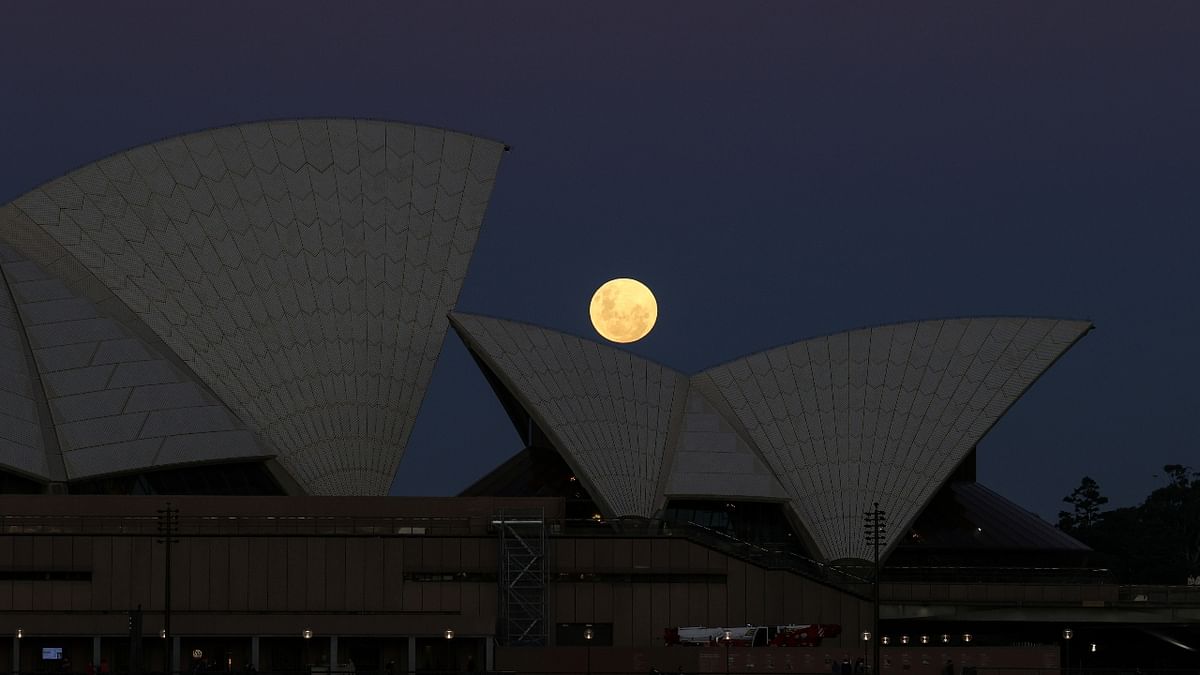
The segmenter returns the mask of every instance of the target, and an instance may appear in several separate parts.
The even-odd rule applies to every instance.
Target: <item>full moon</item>
[[[632,343],[645,337],[654,327],[658,313],[656,300],[650,289],[640,282],[629,278],[617,278],[604,283],[593,295],[589,310],[591,321],[596,331],[607,340],[618,343]]]

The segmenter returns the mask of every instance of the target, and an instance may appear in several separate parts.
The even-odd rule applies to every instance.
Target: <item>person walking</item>
[[[943,668],[942,667],[941,675],[955,675],[955,668],[952,660],[948,659],[947,660]]]

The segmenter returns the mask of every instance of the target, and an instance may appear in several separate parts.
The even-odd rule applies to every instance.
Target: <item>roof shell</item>
[[[721,393],[790,496],[789,502],[808,528],[825,559],[870,558],[870,550],[862,534],[863,514],[877,503],[887,514],[890,532],[904,532],[971,449],[1033,382],[1091,327],[1087,321],[986,317],[893,324],[812,339],[752,355],[702,373],[696,378],[709,380]]]
[[[455,302],[470,259],[503,150],[501,143],[439,129],[389,122],[346,119],[306,119],[252,123],[192,133],[118,153],[38,187],[0,209],[0,240],[79,296],[98,304],[126,331],[138,335],[191,380],[200,383],[227,407],[308,491],[317,494],[387,494],[445,335],[446,314]],[[99,462],[93,471],[118,470],[112,463]]]
[[[1088,321],[1018,317],[986,317],[920,321],[867,328],[805,340],[737,359],[688,377],[605,345],[526,324],[460,314],[453,318],[460,334],[549,433],[611,516],[648,515],[663,507],[668,496],[713,496],[785,501],[824,560],[867,559],[870,554],[862,533],[862,515],[876,503],[888,513],[889,531],[904,532],[981,438],[1050,365],[1092,327]],[[662,389],[644,387],[635,395],[623,394],[619,386],[630,367],[632,363],[656,387],[671,373],[671,415],[665,415],[667,400]],[[629,434],[649,419],[654,421],[651,435]],[[624,495],[634,484],[639,492],[635,501]]]
[[[683,374],[615,348],[532,325],[455,312],[451,322],[467,344],[516,396],[556,445],[569,465],[582,477],[589,492],[610,515],[651,517],[660,506],[661,485],[670,441],[683,413],[688,381]]]

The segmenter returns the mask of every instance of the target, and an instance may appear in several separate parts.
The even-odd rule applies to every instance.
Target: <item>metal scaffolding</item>
[[[541,646],[547,644],[546,597],[547,575],[546,552],[546,525],[543,510],[500,513],[491,522],[499,533],[499,624],[497,634],[500,644],[511,646]]]

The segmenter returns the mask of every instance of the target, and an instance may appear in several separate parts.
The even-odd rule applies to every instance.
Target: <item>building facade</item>
[[[979,317],[890,324],[804,340],[687,374],[615,348],[529,324],[453,312],[505,147],[496,141],[428,127],[370,120],[306,119],[238,125],[171,138],[107,157],[48,182],[0,208],[0,631],[0,667],[18,672],[150,671],[397,672],[501,669],[636,672],[663,666],[703,672],[817,669],[888,640],[885,663],[924,675],[950,654],[961,663],[1057,668],[1063,623],[1132,625],[1125,591],[1111,584],[1090,550],[975,481],[976,445],[1022,394],[1092,327],[1088,321],[1021,317]],[[456,329],[512,419],[524,447],[456,498],[386,498],[449,325]],[[685,627],[762,627],[765,636],[785,625],[822,626],[817,643],[784,649],[759,645],[666,646]],[[872,551],[862,516],[878,507],[888,515],[881,577],[868,579]],[[1169,593],[1183,603],[1152,615],[1187,640],[1200,600]],[[884,595],[883,622],[872,622],[872,580]]]
[[[583,630],[594,630],[593,646],[623,649],[662,647],[664,630],[671,626],[818,623],[839,625],[842,633],[825,641],[825,648],[858,647],[857,636],[871,615],[861,591],[762,563],[681,534],[579,527],[565,520],[562,499],[237,497],[171,497],[179,515],[170,560],[170,637],[158,637],[166,628],[167,569],[165,536],[160,529],[166,502],[160,497],[26,497],[0,496],[0,615],[12,639],[1,643],[13,672],[44,672],[61,666],[43,659],[43,649],[60,649],[75,673],[102,661],[116,673],[134,667],[128,613],[141,607],[142,666],[152,671],[166,671],[168,645],[179,655],[175,670],[191,671],[203,662],[218,670],[301,671],[333,664],[365,671],[446,670],[495,667],[497,647],[521,650],[521,636],[505,633],[505,602],[503,513],[543,525],[541,596],[541,647],[584,647]]]

